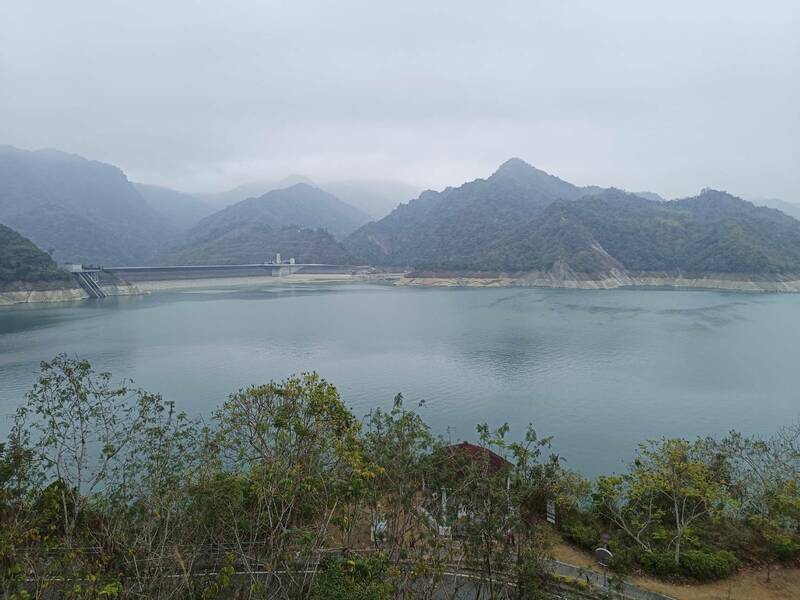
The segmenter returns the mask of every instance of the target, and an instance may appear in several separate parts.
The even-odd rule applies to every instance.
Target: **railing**
[[[91,298],[105,298],[106,294],[88,272],[73,272],[78,282]]]

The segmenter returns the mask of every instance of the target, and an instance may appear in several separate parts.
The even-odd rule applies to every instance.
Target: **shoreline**
[[[100,287],[109,297],[139,295],[148,295],[154,293],[198,289],[238,288],[269,285],[339,284],[343,283],[386,282],[399,275],[382,275],[338,273],[320,274],[307,274],[297,273],[284,276],[244,276],[222,277],[185,278],[154,280],[144,280],[133,282],[120,282],[112,284],[101,284]],[[53,289],[0,291],[0,307],[28,304],[51,304],[91,299],[81,287],[66,287]]]
[[[515,287],[549,289],[602,290],[627,289],[719,291],[749,293],[800,293],[800,278],[786,278],[724,277],[717,275],[699,277],[669,276],[661,274],[632,275],[625,273],[611,273],[599,278],[561,277],[553,273],[501,274],[421,274],[397,273],[368,274],[333,273],[325,274],[305,274],[299,273],[283,276],[246,276],[148,280],[102,284],[101,288],[109,296],[145,295],[154,293],[198,289],[236,288],[269,285],[287,285],[365,283],[389,285],[398,287],[465,288],[510,288]],[[0,291],[0,307],[22,304],[71,302],[90,298],[85,291],[78,287]]]
[[[575,273],[534,272],[518,274],[480,274],[434,273],[406,274],[393,284],[399,286],[446,287],[518,287],[552,289],[611,290],[615,289],[696,290],[759,293],[800,293],[800,276],[774,277],[773,278],[732,274],[711,274],[697,277],[656,273],[629,274],[618,270],[594,278]]]
[[[250,276],[228,277],[211,277],[192,279],[173,279],[137,281],[134,285],[142,294],[205,288],[245,287],[267,285],[286,285],[351,283],[366,282],[371,281],[370,277],[366,276],[343,273],[321,274],[307,274],[297,273],[284,276]]]

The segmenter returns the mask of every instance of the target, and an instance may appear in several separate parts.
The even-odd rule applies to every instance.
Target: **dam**
[[[92,298],[102,298],[108,295],[136,294],[136,283],[177,280],[260,277],[283,277],[297,273],[314,274],[352,274],[369,272],[370,267],[366,266],[337,265],[318,263],[296,263],[291,260],[283,262],[272,262],[230,265],[173,265],[151,266],[125,266],[111,267],[76,264],[67,265],[67,269],[71,272],[82,289]]]

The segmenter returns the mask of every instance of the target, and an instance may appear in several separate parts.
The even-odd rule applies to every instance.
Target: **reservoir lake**
[[[589,291],[510,288],[409,288],[352,283],[276,285],[226,289],[191,290],[70,303],[13,306],[0,309],[0,434],[7,434],[13,413],[36,378],[39,362],[62,352],[89,359],[97,370],[112,371],[116,379],[131,378],[144,389],[162,394],[188,413],[208,418],[233,390],[312,369],[336,385],[347,404],[359,418],[375,407],[389,408],[395,395],[402,392],[408,407],[417,407],[434,432],[452,440],[475,440],[475,424],[485,422],[494,427],[509,422],[512,436],[521,437],[530,422],[540,435],[554,435],[553,449],[567,459],[567,466],[588,476],[619,471],[642,440],[664,436],[694,437],[734,430],[765,436],[800,417],[800,295],[644,290]]]

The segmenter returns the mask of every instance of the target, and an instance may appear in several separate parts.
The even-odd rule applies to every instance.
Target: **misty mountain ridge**
[[[369,216],[343,202],[327,192],[305,183],[298,183],[287,188],[271,191],[259,197],[243,200],[203,219],[187,233],[183,242],[159,255],[155,261],[167,264],[233,264],[239,260],[249,263],[266,261],[278,253],[287,258],[293,257],[299,262],[342,264],[348,261],[348,252],[333,236],[343,237],[369,220]]]
[[[216,230],[210,235],[196,237],[189,241],[164,251],[155,258],[152,263],[162,265],[255,264],[274,260],[276,254],[280,254],[284,259],[294,258],[298,263],[349,264],[353,262],[344,246],[324,229],[311,229],[292,226],[272,226],[263,222],[244,222],[228,228]]]
[[[114,166],[52,149],[29,151],[0,145],[0,222],[16,230],[41,248],[52,251],[55,260],[108,264],[137,264],[145,260],[177,234],[174,228],[151,208],[121,170]]]
[[[219,209],[232,205],[249,198],[259,197],[271,191],[279,189],[284,189],[300,183],[315,186],[314,182],[306,176],[298,174],[291,174],[278,180],[266,181],[256,181],[246,182],[231,189],[220,192],[210,193],[201,192],[194,195],[201,200]]]
[[[599,273],[614,269],[698,273],[800,273],[798,221],[777,210],[759,207],[724,192],[705,190],[696,197],[668,201],[650,191],[636,194],[593,186],[577,186],[512,157],[490,176],[440,191],[425,191],[374,223],[367,214],[297,175],[288,178],[304,181],[237,202],[217,212],[197,197],[156,186],[130,182],[120,168],[51,149],[28,151],[0,145],[0,223],[8,225],[41,249],[51,251],[55,260],[111,265],[153,264],[162,259],[211,263],[248,257],[248,261],[262,262],[275,252],[309,262],[373,264],[386,267],[436,271],[511,271],[569,269],[578,272]],[[762,200],[790,212],[795,205],[775,200]]]
[[[757,206],[764,206],[776,209],[796,219],[800,220],[800,203],[790,202],[775,198],[751,198],[750,201]]]
[[[334,180],[317,183],[308,177],[298,174],[293,174],[278,180],[248,182],[226,191],[217,193],[199,193],[194,195],[203,202],[219,207],[226,207],[246,199],[261,196],[271,191],[288,188],[298,183],[303,183],[323,190],[335,196],[344,202],[366,214],[372,219],[381,218],[390,212],[400,204],[417,196],[422,191],[419,187],[396,181],[373,179],[363,179]]]
[[[423,189],[400,181],[372,179],[353,180],[342,180],[328,181],[321,183],[319,187],[329,192],[348,204],[369,215],[373,219],[379,219],[387,215],[399,205],[405,203],[418,196]]]
[[[341,238],[369,220],[370,216],[326,193],[307,184],[290,192],[273,195],[267,200],[256,199],[223,209],[217,218],[200,226],[200,222],[214,213],[215,207],[194,196],[159,186],[130,182],[122,171],[115,166],[52,149],[30,151],[0,145],[0,221],[18,231],[39,247],[52,251],[53,258],[59,262],[75,262],[110,266],[146,264],[167,247],[173,247],[187,240],[186,232],[198,227],[196,235],[205,228],[228,227],[249,220],[280,229],[287,225],[314,229],[325,228]],[[292,176],[293,180],[308,180],[300,176]]]
[[[514,158],[502,164],[492,176],[438,192],[426,191],[415,200],[399,207],[385,218],[360,228],[344,241],[352,256],[370,264],[435,272],[549,272],[566,271],[594,275],[615,271],[689,273],[754,273],[765,274],[800,273],[800,222],[774,209],[762,208],[724,192],[706,189],[696,197],[666,201],[659,196],[647,198],[611,188],[577,187]]]
[[[215,212],[217,208],[192,195],[156,185],[133,182],[134,186],[150,207],[166,220],[174,228],[181,231],[185,231],[193,227],[203,218]]]
[[[324,229],[335,236],[344,237],[370,220],[370,216],[343,202],[328,192],[305,183],[298,183],[283,189],[273,190],[261,196],[243,200],[204,218],[187,233],[187,239],[192,240],[204,239],[244,224],[266,224],[272,227],[297,226],[301,228]]]

